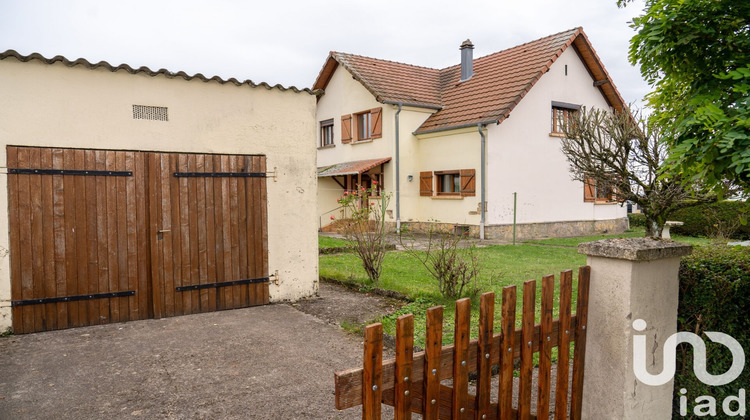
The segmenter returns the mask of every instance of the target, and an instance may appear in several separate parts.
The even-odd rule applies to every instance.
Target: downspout
[[[400,113],[402,109],[402,103],[397,103],[398,109],[395,115],[395,175],[396,179],[395,183],[396,203],[396,232],[400,233],[401,222],[400,217],[400,162],[399,158],[400,154],[400,132],[399,123]]]
[[[480,223],[479,227],[480,231],[479,235],[481,240],[485,240],[485,180],[486,142],[486,138],[483,130],[483,126],[480,122],[477,127],[481,138],[481,145],[480,176]]]

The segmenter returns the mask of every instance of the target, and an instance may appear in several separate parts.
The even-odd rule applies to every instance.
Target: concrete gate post
[[[680,258],[693,252],[691,246],[668,241],[645,238],[622,238],[579,244],[579,253],[587,255],[587,263],[591,268],[591,276],[582,408],[582,419],[639,419],[670,419],[672,410],[673,380],[661,386],[650,386],[639,382],[634,373],[633,336],[638,334],[646,336],[646,362],[648,371],[654,375],[663,371],[663,349],[666,338],[676,332],[679,285],[678,275]],[[639,318],[648,324],[644,331],[636,331],[632,323]]]

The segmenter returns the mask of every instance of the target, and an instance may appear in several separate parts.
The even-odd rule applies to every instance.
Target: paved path
[[[0,419],[152,419],[157,418],[194,419],[359,419],[362,414],[357,408],[339,413],[334,407],[333,388],[333,372],[361,364],[362,349],[360,340],[345,334],[336,327],[284,304],[267,306],[165,319],[114,324],[0,338]]]

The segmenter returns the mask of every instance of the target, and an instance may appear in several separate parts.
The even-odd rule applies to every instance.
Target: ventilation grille
[[[133,119],[153,120],[160,121],[168,121],[168,108],[166,107],[149,106],[137,105],[133,105]]]

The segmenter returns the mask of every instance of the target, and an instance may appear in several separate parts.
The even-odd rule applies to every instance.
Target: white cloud
[[[0,51],[15,49],[23,54],[38,52],[46,56],[63,55],[71,59],[82,57],[92,61],[104,60],[116,65],[124,62],[132,66],[213,75],[303,87],[311,86],[329,51],[336,50],[438,68],[456,64],[459,59],[458,45],[470,37],[476,46],[475,55],[481,56],[577,26],[583,27],[626,101],[638,101],[649,89],[627,60],[628,41],[633,33],[627,22],[642,9],[642,2],[633,3],[625,9],[618,9],[614,0],[543,0],[501,1],[471,0],[460,3],[421,0],[366,2],[337,0],[325,1],[301,1],[279,0],[252,2],[226,0],[203,2],[193,0],[167,1],[133,0],[126,2],[31,0],[0,0]]]

